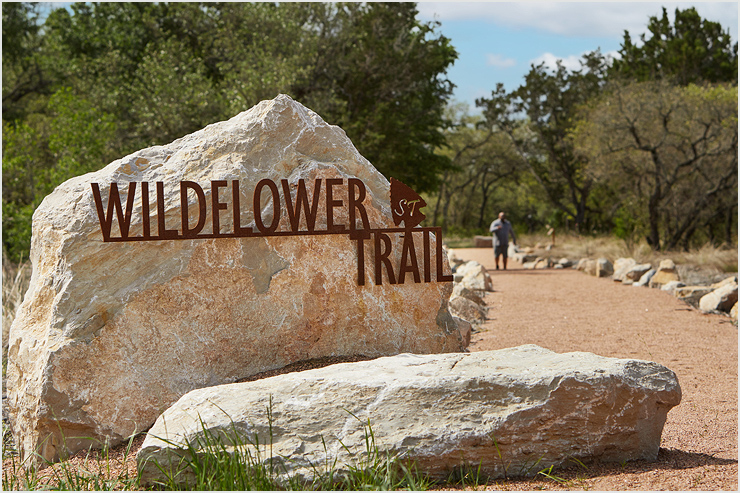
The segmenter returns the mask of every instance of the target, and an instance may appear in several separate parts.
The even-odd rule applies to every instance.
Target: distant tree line
[[[647,32],[636,45],[625,31],[618,59],[610,60],[597,50],[584,56],[579,70],[569,70],[559,63],[553,71],[543,64],[532,66],[521,87],[509,92],[499,83],[489,96],[476,101],[484,115],[476,120],[458,111],[451,119],[458,123],[447,132],[449,148],[444,151],[456,168],[442,172],[445,178],[429,202],[434,206],[434,220],[454,231],[483,233],[499,211],[505,209],[520,229],[541,230],[546,224],[583,233],[612,233],[630,242],[645,240],[655,249],[688,248],[706,243],[736,245],[738,192],[737,47],[720,24],[702,19],[694,8],[677,11],[672,25],[664,8],[661,17],[650,17]]]
[[[581,70],[533,66],[520,87],[508,93],[501,85],[477,102],[483,115],[474,117],[450,101],[453,86],[445,74],[457,56],[451,40],[442,35],[436,22],[418,22],[415,3],[78,3],[43,14],[38,4],[4,2],[2,6],[3,66],[3,249],[14,261],[28,256],[32,213],[46,195],[68,178],[100,168],[115,159],[145,147],[167,143],[214,122],[225,120],[283,92],[317,112],[327,121],[343,128],[362,154],[382,172],[427,195],[429,220],[451,232],[483,232],[500,209],[506,209],[518,227],[534,230],[548,224],[584,232],[612,232],[630,241],[646,237],[654,248],[688,247],[705,241],[733,243],[737,235],[737,46],[719,24],[701,19],[693,8],[677,12],[673,26],[666,16],[649,18],[649,34],[635,44],[625,32],[619,60],[609,61],[598,50],[585,57]]]

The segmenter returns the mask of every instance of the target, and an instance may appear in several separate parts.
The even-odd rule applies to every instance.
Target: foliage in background
[[[615,220],[618,230],[628,236],[644,237],[653,248],[674,249],[681,245],[687,250],[696,234],[701,233],[699,245],[717,237],[732,245],[734,216],[737,206],[738,131],[737,110],[737,87],[717,86],[673,86],[664,81],[616,85],[585,112],[573,134],[576,147],[589,164],[588,172],[594,181],[609,183],[619,192],[615,196]]]
[[[555,69],[533,65],[520,88],[507,92],[500,83],[490,95],[476,101],[485,116],[479,139],[509,138],[510,148],[493,151],[513,167],[512,174],[497,177],[495,203],[484,215],[467,207],[472,191],[485,186],[479,175],[470,174],[470,152],[452,156],[458,172],[445,174],[444,184],[427,202],[437,204],[434,215],[450,233],[459,235],[487,233],[474,218],[494,217],[498,210],[506,210],[518,232],[533,232],[548,225],[587,234],[611,233],[633,245],[646,238],[653,249],[687,249],[707,243],[737,246],[737,44],[731,45],[729,33],[717,23],[701,19],[694,8],[678,9],[672,26],[664,8],[662,18],[651,17],[648,23],[649,35],[643,35],[639,46],[634,45],[626,31],[618,59],[605,58],[598,50],[583,56],[580,69],[568,70],[559,61]],[[465,142],[467,129],[448,131],[449,152]],[[455,202],[448,199],[452,189],[465,195]],[[470,200],[478,206],[487,200],[479,195]]]
[[[445,143],[444,108],[453,88],[444,73],[458,55],[448,40],[437,31],[438,23],[417,21],[415,3],[75,3],[68,8],[54,8],[41,24],[39,4],[3,3],[3,247],[13,261],[29,255],[31,214],[44,197],[67,178],[98,169],[117,158],[148,146],[165,144],[216,121],[226,120],[264,100],[284,92],[344,129],[359,151],[387,176],[396,177],[420,192],[436,188],[440,174],[451,165],[448,158],[433,151]]]
[[[647,25],[649,34],[640,35],[640,43],[634,45],[628,32],[625,31],[619,59],[615,60],[611,70],[612,74],[633,79],[637,81],[668,80],[678,85],[731,82],[737,85],[738,75],[737,42],[733,47],[729,31],[723,30],[719,23],[702,19],[693,6],[685,10],[676,9],[674,22],[672,26],[664,6],[661,18],[651,16]]]
[[[459,105],[449,107],[449,119],[456,124],[446,133],[448,147],[438,152],[450,159],[455,168],[444,171],[438,190],[428,202],[429,215],[432,224],[440,225],[444,228],[452,227],[451,234],[457,229],[464,231],[475,231],[487,234],[489,224],[499,212],[493,210],[509,200],[510,192],[508,184],[513,183],[520,174],[519,158],[505,135],[497,133],[483,127],[481,117],[468,115],[465,108]]]
[[[445,74],[457,56],[450,40],[438,32],[439,23],[418,21],[414,3],[78,3],[52,10],[44,20],[38,4],[3,2],[3,248],[12,261],[28,258],[32,213],[46,195],[67,178],[94,170],[141,148],[165,143],[229,117],[284,92],[344,129],[359,151],[387,176],[399,179],[426,196],[428,221],[442,226],[447,234],[483,234],[500,209],[507,212],[518,232],[534,232],[548,225],[585,234],[611,233],[632,243],[648,237],[653,248],[686,248],[706,242],[737,244],[737,132],[732,123],[737,117],[737,48],[720,24],[702,19],[693,8],[678,9],[672,26],[666,14],[648,19],[648,33],[635,45],[626,31],[618,60],[606,58],[597,50],[585,56],[579,70],[533,66],[520,87],[508,92],[500,85],[478,103],[484,118],[474,119],[448,101],[453,87]],[[617,121],[622,117],[635,118],[625,126]]]
[[[607,60],[598,51],[585,55],[580,70],[569,71],[558,61],[556,69],[551,73],[543,63],[533,67],[525,77],[525,83],[514,91],[508,93],[500,83],[489,98],[480,98],[475,103],[483,109],[487,126],[508,136],[527,172],[535,180],[544,199],[551,207],[567,215],[573,222],[577,230],[588,228],[589,197],[593,182],[583,171],[586,163],[576,155],[571,142],[567,139],[577,108],[599,93],[603,83]]]

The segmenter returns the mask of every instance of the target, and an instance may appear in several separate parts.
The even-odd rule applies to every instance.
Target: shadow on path
[[[730,466],[738,464],[738,460],[715,457],[711,454],[682,451],[684,450],[659,448],[658,458],[654,461],[640,460],[623,463],[604,463],[596,461],[589,461],[585,463],[586,470],[574,461],[573,465],[564,466],[557,472],[565,479],[573,479],[584,474],[591,478],[595,478],[603,476],[627,474],[635,474],[659,470],[666,471],[684,470],[709,466]]]

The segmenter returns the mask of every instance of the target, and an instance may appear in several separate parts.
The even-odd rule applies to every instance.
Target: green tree
[[[36,105],[36,96],[50,94],[52,81],[46,71],[42,58],[39,53],[42,40],[40,33],[38,4],[2,2],[2,86],[3,120],[10,121],[25,117],[29,111],[29,107]]]
[[[572,134],[576,153],[589,161],[588,174],[596,181],[608,184],[613,193],[615,216],[621,219],[620,227],[645,235],[649,244],[656,249],[688,248],[694,235],[702,229],[707,233],[704,238],[713,236],[712,230],[718,221],[730,223],[725,240],[731,245],[734,241],[731,224],[736,223],[738,160],[737,86],[674,86],[664,80],[614,86],[582,113],[582,117]]]
[[[416,20],[417,11],[414,3],[345,3],[341,4],[316,4],[309,22],[318,33],[315,63],[302,81],[292,87],[295,97],[314,109],[326,119],[342,127],[362,154],[387,176],[393,176],[420,192],[435,190],[441,173],[450,166],[450,159],[433,151],[444,144],[444,128],[449,124],[444,117],[444,108],[454,86],[444,75],[458,55],[449,40],[437,32],[438,23],[422,23]]]
[[[74,96],[69,88],[63,88],[49,98],[48,108],[49,114],[34,126],[23,123],[3,123],[3,153],[2,160],[3,182],[3,244],[12,259],[27,258],[31,235],[31,216],[44,197],[65,180],[100,168],[116,157],[115,149],[109,146],[116,129],[112,116],[101,111],[88,101]]]
[[[579,70],[568,71],[559,60],[555,71],[549,71],[544,64],[533,66],[525,78],[525,83],[513,92],[507,93],[502,84],[498,84],[491,97],[478,99],[476,104],[482,107],[488,126],[501,131],[508,135],[525,168],[536,181],[546,201],[573,221],[578,230],[588,225],[590,208],[589,198],[593,183],[592,179],[583,172],[586,162],[574,154],[571,142],[568,138],[576,111],[591,98],[599,94],[604,81],[606,59],[597,51],[586,55]]]
[[[487,234],[487,227],[499,212],[492,206],[503,207],[502,199],[512,187],[516,187],[521,167],[520,159],[507,136],[501,132],[495,132],[485,126],[481,116],[469,116],[466,106],[458,105],[449,107],[449,119],[455,123],[453,127],[447,130],[447,146],[438,150],[439,153],[449,158],[454,167],[443,172],[438,189],[430,198],[431,222],[442,226],[444,230],[466,234],[473,231]]]
[[[263,100],[285,92],[323,116],[328,122],[342,126],[360,151],[383,172],[421,191],[435,188],[439,173],[450,165],[449,159],[432,151],[444,143],[444,106],[453,86],[443,74],[457,55],[447,39],[436,31],[437,24],[417,22],[415,4],[231,3],[112,3],[77,3],[53,10],[40,27],[36,7],[28,4],[3,4],[3,142],[3,202],[4,246],[15,251],[26,249],[31,211],[44,195],[63,180],[146,146],[164,144],[216,121],[225,120]]]
[[[738,80],[738,44],[732,45],[729,30],[724,30],[719,23],[703,19],[693,7],[684,10],[676,9],[674,25],[669,22],[666,9],[662,8],[662,17],[651,16],[648,25],[649,35],[643,34],[640,37],[641,44],[634,44],[626,30],[620,52],[621,58],[615,61],[611,70],[612,74],[641,81],[669,79],[682,86],[705,81],[713,83],[730,82],[736,85]]]

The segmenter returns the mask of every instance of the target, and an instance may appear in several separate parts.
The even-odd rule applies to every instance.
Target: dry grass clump
[[[30,282],[31,274],[31,265],[29,261],[19,264],[9,261],[3,251],[2,274],[2,329],[3,361],[5,361],[10,326],[15,317],[16,312],[22,301]]]
[[[66,460],[55,463],[47,463],[44,469],[24,468],[17,454],[6,453],[3,458],[3,472],[2,485],[4,490],[63,490],[86,491],[113,491],[140,490],[135,454],[143,442],[145,435],[140,435],[112,449],[79,451]]]
[[[534,247],[536,254],[556,259],[564,257],[574,260],[582,258],[598,258],[603,257],[613,261],[619,258],[633,258],[639,263],[650,263],[657,267],[661,260],[669,258],[688,274],[692,272],[700,271],[704,277],[726,277],[727,273],[738,272],[738,252],[736,248],[728,247],[718,247],[708,244],[698,249],[693,249],[687,252],[683,251],[655,251],[645,242],[631,244],[614,237],[597,237],[579,236],[568,234],[556,237],[555,244],[550,250],[546,250],[547,245],[551,245],[551,238],[543,234],[523,235],[518,242],[521,247]]]

